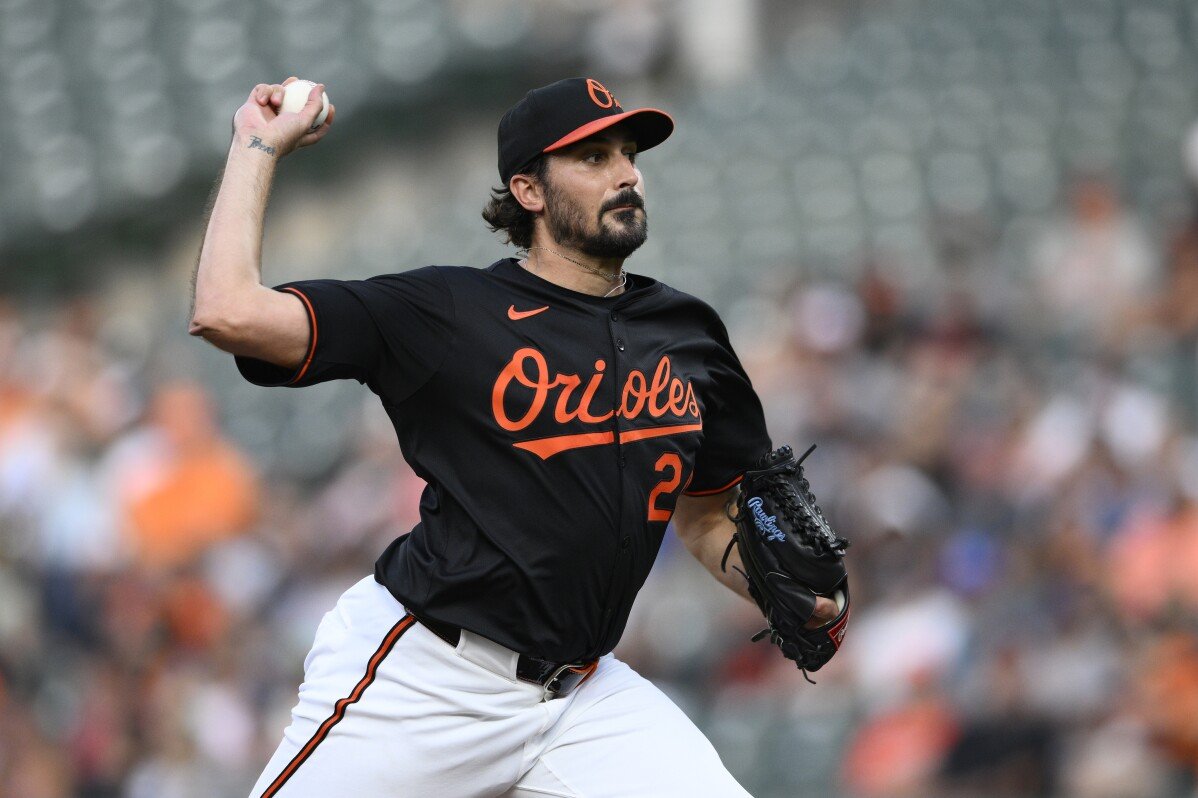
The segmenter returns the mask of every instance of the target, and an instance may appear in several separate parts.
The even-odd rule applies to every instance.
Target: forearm
[[[234,115],[232,141],[224,170],[210,208],[205,233],[193,281],[193,301],[188,333],[201,337],[228,353],[256,358],[286,368],[295,368],[314,353],[316,342],[307,301],[289,292],[275,292],[261,284],[261,252],[265,211],[278,159],[299,147],[315,144],[328,132],[336,111],[330,104],[324,124],[314,124],[321,111],[323,85],[310,89],[307,101],[299,112],[281,110],[286,87],[297,79],[293,77],[281,84],[258,84]]]
[[[683,540],[689,551],[715,578],[730,589],[748,600],[752,601],[745,579],[737,569],[741,566],[740,556],[735,546],[727,550],[736,526],[724,515],[705,518],[702,531]],[[721,566],[726,550],[728,553],[725,570]]]
[[[265,212],[276,163],[276,155],[266,149],[256,137],[234,136],[222,178],[213,203],[196,269],[194,284],[193,311],[189,333],[202,336],[220,345],[220,337],[231,333],[229,327],[234,326],[252,304],[257,293],[266,290],[261,283],[261,248]]]

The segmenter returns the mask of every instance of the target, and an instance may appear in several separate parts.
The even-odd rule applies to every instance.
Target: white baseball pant
[[[464,631],[456,650],[413,619],[384,587],[367,577],[345,592],[319,625],[290,725],[250,798],[398,797],[591,798],[744,797],[750,795],[729,775],[709,741],[662,692],[609,653],[591,676],[566,697],[542,702],[542,687],[515,679],[516,653],[484,638]]]

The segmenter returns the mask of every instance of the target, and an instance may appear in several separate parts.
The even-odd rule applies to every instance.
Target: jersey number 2
[[[668,522],[672,514],[672,510],[657,507],[657,500],[663,494],[669,495],[679,486],[682,472],[682,463],[678,453],[668,452],[661,455],[655,464],[655,470],[660,474],[670,473],[653,488],[649,496],[648,507],[648,521],[655,521]]]

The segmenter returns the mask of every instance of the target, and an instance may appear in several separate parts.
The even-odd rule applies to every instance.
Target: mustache
[[[600,212],[601,214],[618,207],[625,206],[630,206],[644,210],[644,201],[640,194],[630,188],[624,190],[611,200],[602,206]]]

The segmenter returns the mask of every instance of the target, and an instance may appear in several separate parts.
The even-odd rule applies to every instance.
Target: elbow
[[[197,307],[188,324],[188,335],[198,337],[211,341],[214,337],[220,337],[222,332],[228,330],[232,325],[226,317],[208,310]]]
[[[212,328],[211,323],[206,317],[201,317],[194,314],[189,322],[187,331],[189,336],[204,338],[206,339]]]
[[[245,328],[244,324],[240,323],[234,314],[227,312],[217,312],[197,307],[188,324],[188,332],[190,336],[201,338],[223,350],[232,352],[239,340],[239,336]]]

